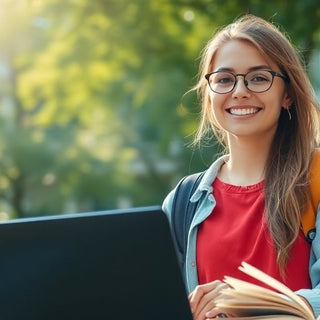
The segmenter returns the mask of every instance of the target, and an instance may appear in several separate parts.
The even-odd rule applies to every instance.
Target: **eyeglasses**
[[[245,74],[235,74],[231,72],[221,71],[217,71],[204,75],[208,82],[210,89],[214,92],[220,94],[225,94],[231,92],[235,87],[238,81],[237,77],[241,75],[244,79],[244,83],[247,89],[253,92],[259,93],[264,92],[270,89],[272,85],[275,76],[282,78],[285,82],[289,83],[290,82],[289,78],[281,74],[274,71],[268,70],[254,70],[256,71],[251,71]]]

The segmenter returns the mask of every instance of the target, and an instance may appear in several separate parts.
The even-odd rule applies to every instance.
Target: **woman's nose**
[[[246,83],[247,85],[247,80],[243,77],[239,77],[232,92],[232,96],[235,98],[239,98],[248,97],[250,96],[250,90],[247,88]]]

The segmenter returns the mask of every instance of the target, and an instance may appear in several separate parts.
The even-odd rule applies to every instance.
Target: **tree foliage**
[[[0,120],[0,212],[7,212],[10,218],[15,217],[106,209],[128,205],[133,206],[159,204],[178,178],[191,171],[201,170],[211,162],[217,151],[215,143],[201,150],[192,151],[187,145],[198,123],[199,107],[194,93],[185,94],[195,83],[201,50],[216,28],[230,22],[243,13],[257,14],[283,26],[308,61],[313,51],[320,44],[320,8],[317,0],[274,1],[210,0],[164,0],[154,1],[134,0],[71,0],[63,2],[55,0],[3,0],[0,15],[0,79],[1,85]]]

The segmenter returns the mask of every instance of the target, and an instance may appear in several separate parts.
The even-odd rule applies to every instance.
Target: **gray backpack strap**
[[[185,259],[187,242],[189,229],[198,204],[198,202],[191,203],[189,200],[195,191],[199,184],[203,176],[204,172],[201,172],[186,176],[181,180],[177,186],[173,201],[172,211],[171,216],[171,222],[174,239],[176,244],[176,248],[181,255],[183,261],[179,261],[183,266]]]

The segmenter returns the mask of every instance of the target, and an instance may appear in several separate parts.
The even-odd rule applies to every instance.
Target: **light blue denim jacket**
[[[205,220],[211,213],[216,204],[215,200],[212,193],[212,183],[216,177],[221,166],[229,156],[223,156],[216,160],[209,168],[204,175],[198,187],[190,199],[191,202],[195,202],[199,200],[204,192],[205,194],[198,206],[189,230],[187,243],[185,267],[183,271],[186,287],[189,292],[193,291],[198,284],[198,280],[196,260],[196,246],[197,232],[199,224]],[[320,233],[315,233],[315,236],[312,242],[309,267],[309,270],[313,289],[302,289],[295,292],[307,299],[314,311],[316,317],[320,315]],[[163,210],[171,221],[170,216],[175,189],[173,189],[164,200],[163,205]],[[316,229],[320,231],[320,214],[318,210],[316,225]]]

